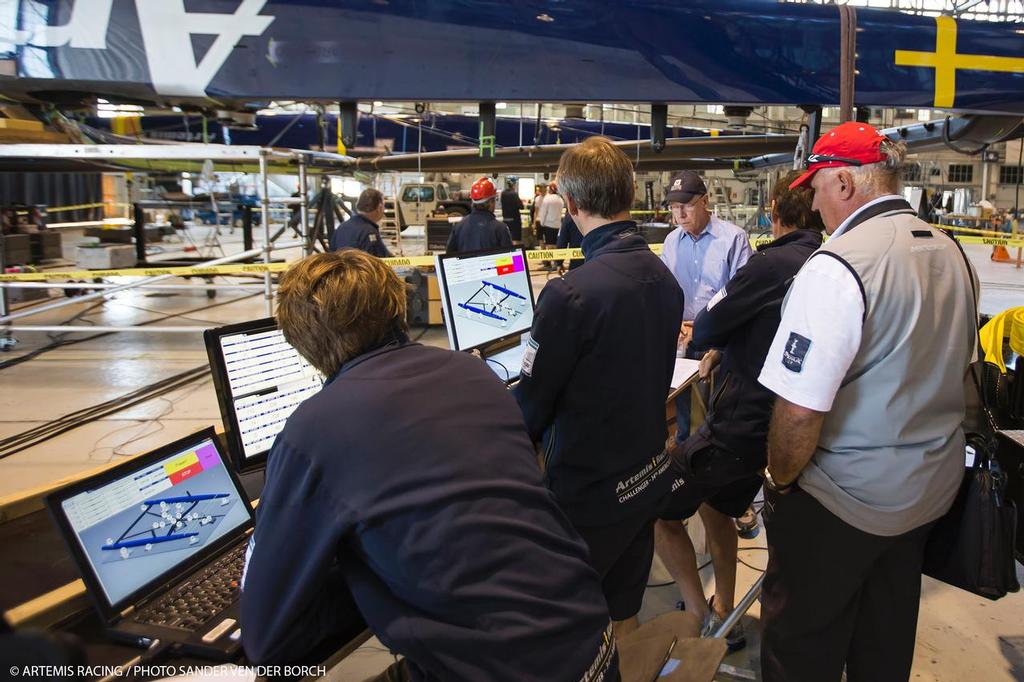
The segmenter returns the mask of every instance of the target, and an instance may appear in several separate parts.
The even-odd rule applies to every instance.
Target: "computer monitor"
[[[214,429],[211,427],[51,494],[46,503],[62,531],[102,612],[109,618],[130,605],[140,595],[210,556],[232,540],[239,540],[253,524],[252,507],[237,478],[220,449]]]
[[[454,350],[485,349],[489,346],[519,336],[530,329],[533,321],[534,301],[525,252],[522,248],[436,255],[436,264],[450,347]]]
[[[204,335],[229,450],[240,469],[248,469],[262,465],[277,436],[296,407],[323,387],[324,377],[287,342],[273,317],[207,330]]]

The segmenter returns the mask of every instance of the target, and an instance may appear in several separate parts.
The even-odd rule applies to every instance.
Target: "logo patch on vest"
[[[796,373],[801,372],[805,358],[811,344],[811,340],[792,331],[786,343],[783,353],[782,363],[786,369]]]

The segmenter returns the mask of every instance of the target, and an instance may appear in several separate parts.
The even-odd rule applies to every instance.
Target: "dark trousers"
[[[797,489],[783,496],[766,490],[765,520],[769,558],[762,591],[762,681],[767,682],[839,682],[845,665],[848,682],[904,682],[909,679],[915,644],[924,547],[932,523],[895,537],[874,536],[845,523],[804,491]]]
[[[511,239],[515,242],[518,242],[522,240],[522,224],[520,220],[506,220],[504,221],[510,232]]]

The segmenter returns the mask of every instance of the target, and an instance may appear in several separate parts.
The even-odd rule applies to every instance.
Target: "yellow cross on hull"
[[[976,70],[997,72],[1024,73],[1024,58],[957,53],[957,24],[954,18],[946,16],[937,16],[936,21],[937,27],[935,52],[895,50],[895,65],[900,66],[926,67],[935,69],[935,83],[934,106],[940,108],[950,108],[954,106],[956,90],[956,70]]]

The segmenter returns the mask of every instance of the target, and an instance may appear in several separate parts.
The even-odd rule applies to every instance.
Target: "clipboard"
[[[698,375],[700,360],[681,358],[676,358],[668,398],[667,400],[672,400],[687,387],[694,383],[698,380]]]

